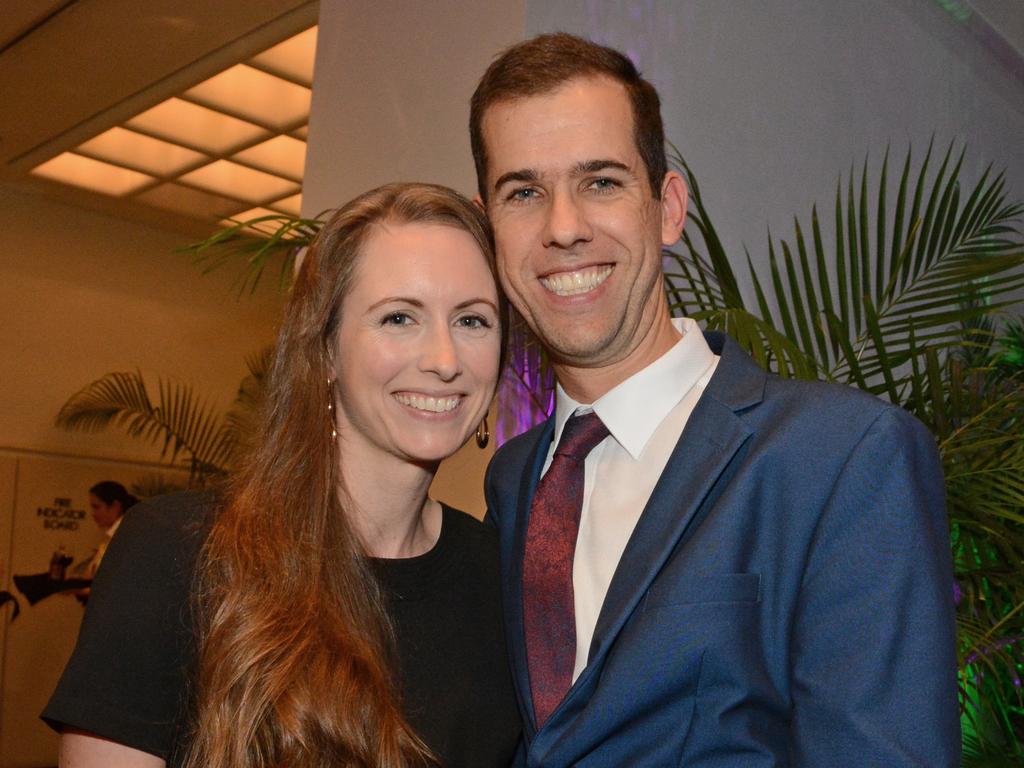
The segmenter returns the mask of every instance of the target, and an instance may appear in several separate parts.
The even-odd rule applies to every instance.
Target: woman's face
[[[93,518],[96,523],[101,529],[105,530],[115,523],[121,515],[121,503],[116,500],[109,504],[103,501],[94,494],[90,493],[89,497],[90,511]]]
[[[501,338],[496,285],[475,239],[462,229],[435,223],[388,223],[376,225],[361,250],[352,286],[342,305],[333,351],[337,403],[336,423],[344,454],[362,450],[418,463],[435,463],[457,451],[475,430],[488,409],[497,381]]]

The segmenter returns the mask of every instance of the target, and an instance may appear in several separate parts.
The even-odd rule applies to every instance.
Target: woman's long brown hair
[[[335,768],[395,768],[434,764],[433,756],[404,719],[396,683],[391,629],[382,595],[358,538],[346,519],[337,443],[331,436],[330,400],[331,350],[342,304],[356,275],[360,249],[377,223],[433,222],[460,228],[475,238],[494,273],[492,236],[483,215],[458,193],[433,185],[396,183],[368,192],[342,207],[321,230],[305,258],[286,309],[272,370],[259,440],[231,482],[223,506],[213,523],[200,559],[196,584],[198,650],[193,729],[186,765],[190,768]]]

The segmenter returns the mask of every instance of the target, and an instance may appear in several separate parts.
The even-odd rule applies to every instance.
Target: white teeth
[[[460,396],[445,397],[439,398],[419,395],[399,394],[394,394],[395,398],[401,403],[407,406],[420,410],[440,413],[450,411],[457,407],[460,401]]]
[[[604,282],[612,270],[612,266],[603,266],[599,267],[591,267],[569,273],[561,273],[540,278],[541,282],[546,289],[560,296],[569,296],[584,293],[592,290]]]

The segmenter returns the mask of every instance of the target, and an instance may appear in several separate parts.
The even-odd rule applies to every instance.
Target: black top
[[[173,761],[180,750],[179,736],[187,726],[186,706],[194,648],[189,596],[194,568],[212,506],[208,497],[182,493],[133,507],[112,540],[95,580],[76,648],[42,717],[55,728],[68,725]],[[478,768],[509,765],[518,743],[520,726],[502,632],[497,543],[494,531],[465,514],[444,506],[440,539],[431,551],[411,559],[372,561],[389,600],[395,628],[404,708],[409,723],[447,768]]]

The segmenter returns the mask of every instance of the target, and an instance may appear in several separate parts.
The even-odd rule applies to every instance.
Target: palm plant
[[[958,603],[959,662],[966,765],[997,765],[1024,757],[1024,710],[1019,688],[1024,646],[1024,374],[1011,370],[1021,325],[1019,318],[998,331],[995,318],[1021,305],[1013,295],[1024,287],[1024,242],[1016,225],[1024,206],[1006,201],[1004,177],[987,169],[971,188],[963,192],[960,177],[964,154],[948,147],[932,173],[932,145],[914,174],[910,150],[903,163],[891,210],[887,201],[889,153],[883,159],[873,204],[867,164],[837,185],[830,249],[815,206],[811,211],[809,235],[796,218],[792,240],[775,242],[769,234],[767,277],[761,276],[747,253],[745,271],[755,297],[754,308],[745,303],[733,265],[712,224],[696,179],[677,150],[671,160],[689,179],[693,206],[681,253],[667,253],[666,291],[675,310],[729,333],[764,366],[785,377],[818,378],[858,387],[910,410],[935,433],[945,470]]]
[[[244,258],[243,267],[238,273],[236,283],[240,294],[255,291],[267,268],[275,261],[279,261],[278,285],[283,290],[291,284],[297,257],[311,242],[325,222],[326,211],[310,219],[292,217],[281,214],[271,214],[245,220],[231,220],[233,225],[221,229],[203,241],[183,247],[181,251],[193,254],[195,262],[205,274],[231,263],[236,263],[240,256]]]
[[[249,373],[241,383],[232,408],[225,414],[221,414],[189,385],[157,379],[155,401],[143,376],[139,371],[109,373],[88,384],[69,398],[57,415],[56,425],[71,431],[95,432],[110,428],[120,429],[131,437],[161,445],[160,459],[189,470],[191,484],[202,485],[208,480],[224,476],[231,467],[254,430],[254,415],[262,401],[263,385],[271,359],[268,349],[246,360]]]

